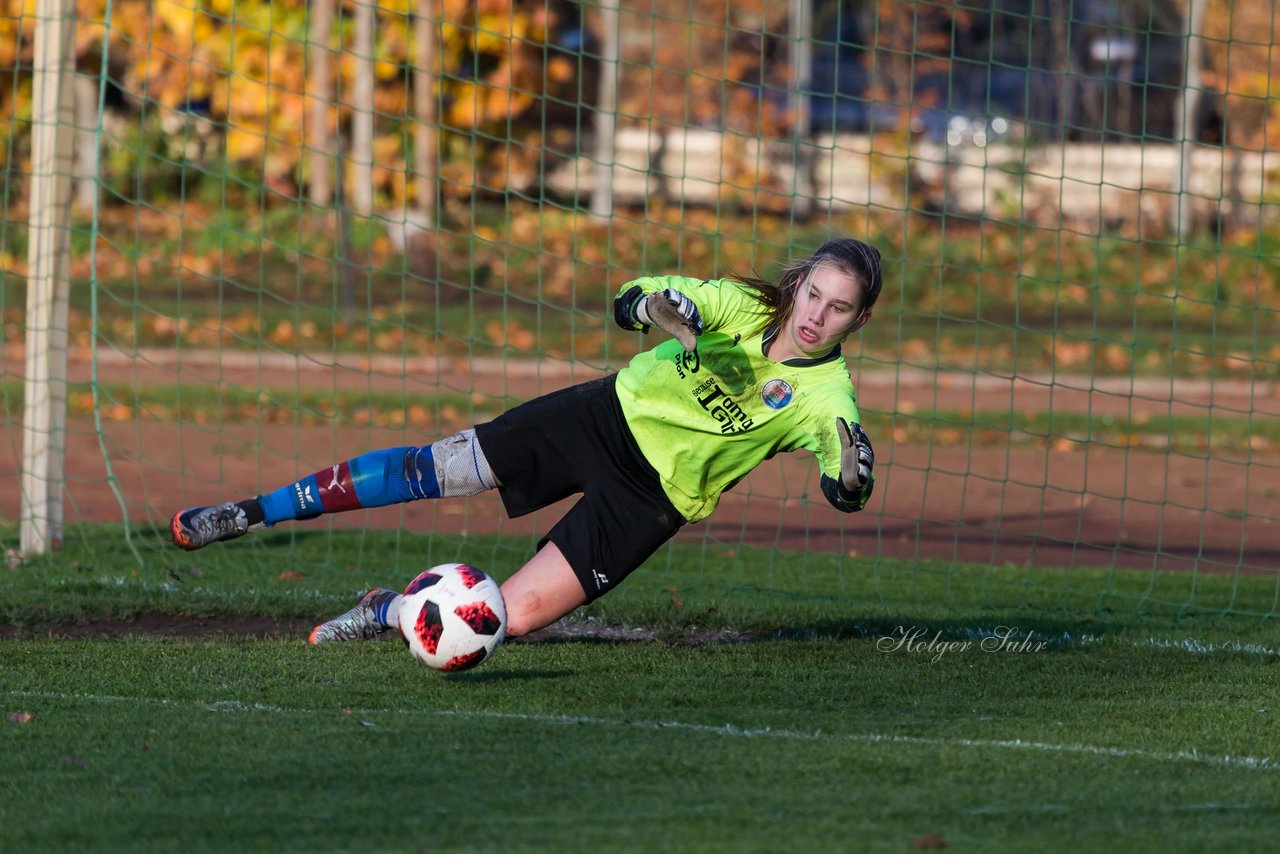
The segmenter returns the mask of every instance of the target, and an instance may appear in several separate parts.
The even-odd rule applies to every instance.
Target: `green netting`
[[[847,518],[825,504],[811,458],[775,459],[728,494],[714,517],[680,535],[718,560],[748,546],[769,549],[778,574],[838,555],[843,575],[938,573],[1004,607],[1048,598],[1076,613],[1115,605],[1274,616],[1280,561],[1276,167],[1274,4],[1209,1],[1196,17],[1184,2],[762,3],[595,4],[432,1],[362,5],[294,0],[86,0],[78,5],[72,185],[66,521],[128,522],[143,565],[173,565],[164,525],[178,507],[255,494],[371,448],[429,442],[550,389],[620,368],[645,340],[610,323],[612,292],[639,273],[768,274],[835,233],[867,238],[884,252],[887,282],[873,321],[845,350],[877,454],[879,486],[868,512]],[[4,518],[19,517],[34,28],[32,5],[7,0],[0,15],[0,97],[5,219],[0,225],[0,309],[3,313]],[[472,500],[330,517],[241,548],[236,559],[278,564],[283,537],[350,536],[363,527],[515,535],[469,559],[510,571],[557,512],[509,522],[492,495]],[[361,559],[392,574],[418,568],[420,553],[379,549]],[[654,579],[694,572],[663,551],[651,562]],[[732,584],[768,587],[772,580],[744,567]]]

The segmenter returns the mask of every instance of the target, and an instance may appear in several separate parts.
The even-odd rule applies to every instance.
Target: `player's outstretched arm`
[[[619,297],[615,307],[616,321],[624,328],[647,331],[650,326],[656,326],[678,340],[684,349],[691,352],[696,349],[696,338],[703,332],[703,324],[698,308],[690,298],[680,291],[672,288],[646,293],[638,285]]]

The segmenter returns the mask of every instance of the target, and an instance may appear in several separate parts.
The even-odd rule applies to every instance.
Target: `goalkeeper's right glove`
[[[635,307],[636,318],[641,324],[657,326],[678,340],[686,351],[691,352],[696,349],[696,337],[702,333],[702,322],[697,306],[683,293],[674,289],[668,288],[661,291],[651,293],[638,301]]]
[[[871,494],[874,484],[872,473],[874,462],[874,454],[869,438],[861,426],[857,422],[851,423],[842,418],[836,417],[836,426],[841,448],[841,483],[846,492],[860,494],[860,504],[865,505]]]

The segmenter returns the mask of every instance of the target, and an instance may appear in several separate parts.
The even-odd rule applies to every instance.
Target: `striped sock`
[[[387,629],[398,628],[398,616],[403,596],[399,594],[390,597],[386,597],[375,603],[373,610],[373,615],[378,624]]]
[[[431,445],[416,447],[400,447],[373,451],[314,473],[300,480],[259,497],[265,525],[271,526],[281,521],[312,519],[325,513],[378,507],[425,498],[440,497]]]

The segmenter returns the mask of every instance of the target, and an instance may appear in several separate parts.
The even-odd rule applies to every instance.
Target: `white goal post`
[[[29,193],[29,233],[24,386],[24,438],[21,507],[20,549],[23,554],[44,553],[59,546],[62,538],[68,325],[71,181],[73,171],[74,111],[74,41],[76,4],[72,0],[38,0],[35,32],[31,170]]]

